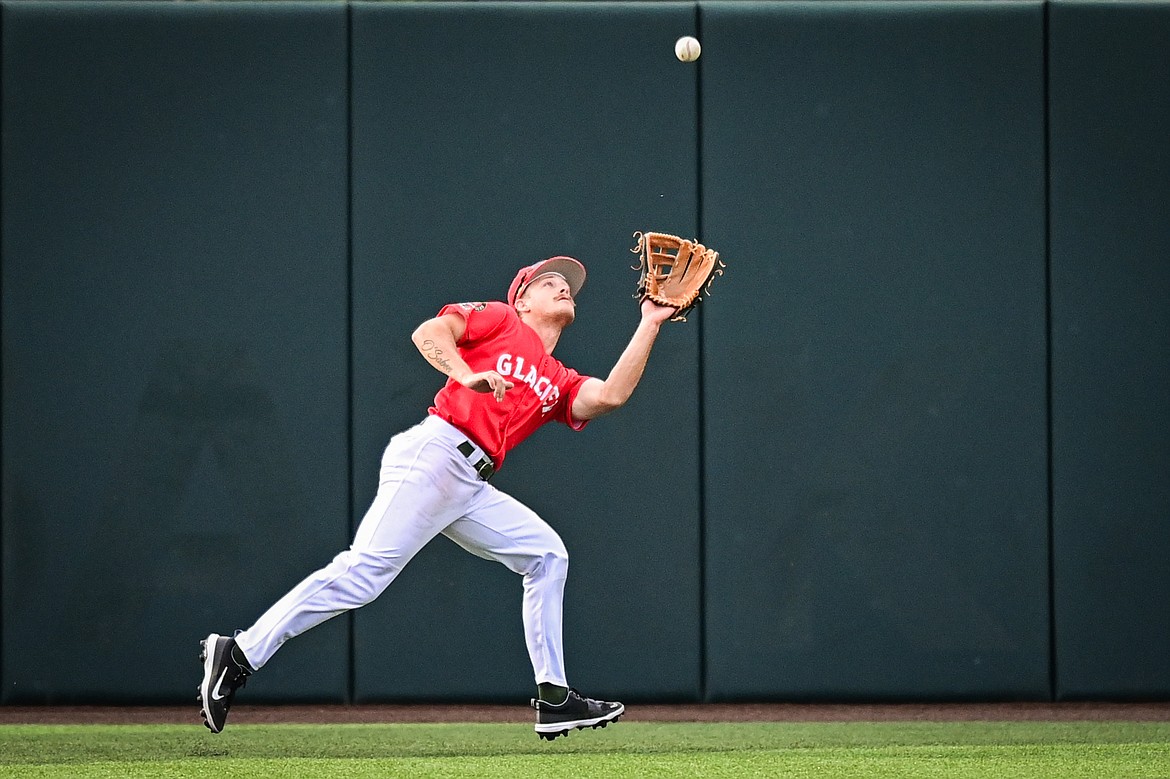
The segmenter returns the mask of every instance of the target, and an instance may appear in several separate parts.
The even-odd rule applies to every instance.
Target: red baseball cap
[[[508,294],[508,303],[514,306],[517,299],[531,282],[537,278],[546,274],[553,273],[560,275],[567,281],[570,288],[570,294],[575,298],[585,281],[586,272],[582,263],[572,257],[564,256],[555,256],[521,269],[517,274],[510,286]]]

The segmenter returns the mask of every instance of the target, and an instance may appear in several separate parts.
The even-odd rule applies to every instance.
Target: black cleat
[[[201,703],[201,712],[205,724],[212,733],[219,733],[223,730],[236,690],[245,684],[252,670],[239,664],[232,656],[232,649],[235,645],[235,639],[212,633],[201,643],[200,659],[204,665],[204,673],[197,700]]]
[[[566,701],[559,705],[554,705],[540,699],[532,699],[531,704],[537,711],[535,730],[539,737],[550,741],[562,735],[567,736],[572,729],[577,729],[605,727],[611,722],[617,721],[624,713],[624,705],[619,702],[600,701],[581,696],[575,689],[570,689]]]

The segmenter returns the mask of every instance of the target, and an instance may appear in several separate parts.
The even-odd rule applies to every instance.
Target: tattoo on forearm
[[[452,368],[449,361],[443,357],[444,353],[442,349],[437,348],[433,340],[427,339],[422,342],[422,348],[425,355],[438,366],[443,373],[450,375]]]

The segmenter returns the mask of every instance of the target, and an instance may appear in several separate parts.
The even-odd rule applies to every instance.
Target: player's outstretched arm
[[[416,347],[433,367],[468,388],[478,392],[492,393],[497,401],[503,400],[505,391],[512,388],[514,384],[495,371],[477,373],[472,371],[459,354],[456,344],[466,331],[466,322],[458,315],[448,314],[443,316],[430,319],[418,326],[412,335],[412,340]]]
[[[591,378],[582,384],[573,402],[572,415],[577,420],[589,420],[618,409],[628,401],[642,376],[652,348],[662,324],[675,314],[676,309],[658,305],[649,299],[642,301],[640,322],[629,343],[605,380]]]

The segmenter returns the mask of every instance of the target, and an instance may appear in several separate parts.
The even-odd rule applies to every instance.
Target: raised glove
[[[638,244],[630,251],[640,255],[640,264],[634,268],[642,270],[635,298],[642,300],[648,298],[658,304],[679,309],[671,321],[686,321],[686,315],[706,295],[710,294],[710,285],[716,276],[723,274],[724,263],[719,260],[719,253],[695,241],[664,233],[652,232],[634,232]]]

